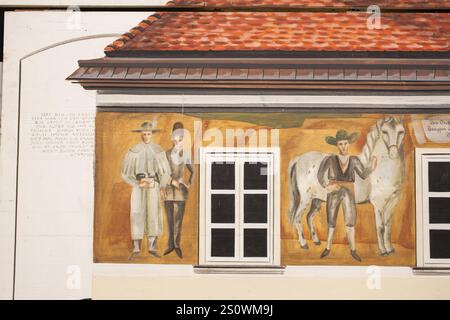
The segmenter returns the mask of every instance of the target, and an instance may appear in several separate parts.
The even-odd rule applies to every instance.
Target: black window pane
[[[244,223],[267,223],[267,194],[244,194]]]
[[[450,198],[429,198],[429,213],[430,223],[450,223]]]
[[[257,162],[258,163],[244,162],[244,189],[267,189],[267,163]]]
[[[234,257],[235,245],[235,229],[222,229],[213,228],[211,231],[211,257]]]
[[[244,257],[267,257],[267,229],[244,229]]]
[[[220,163],[214,162],[216,163],[212,163],[211,174],[212,175],[211,180],[211,188],[214,189],[227,189],[227,190],[235,188],[235,167],[234,163]]]
[[[211,194],[211,223],[235,223],[235,198],[233,194]]]
[[[428,174],[429,184],[429,192],[450,192],[450,162],[429,162]]]
[[[430,257],[437,259],[445,259],[450,258],[450,230],[430,230]]]

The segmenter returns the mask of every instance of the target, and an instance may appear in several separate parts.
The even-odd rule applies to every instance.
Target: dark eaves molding
[[[91,90],[132,88],[141,89],[169,89],[224,89],[255,90],[259,89],[286,90],[369,90],[374,91],[389,90],[403,91],[407,90],[432,91],[450,91],[450,59],[440,59],[348,58],[335,59],[331,58],[216,58],[135,58],[105,57],[104,58],[79,61],[79,68],[66,79],[79,83],[85,88]]]

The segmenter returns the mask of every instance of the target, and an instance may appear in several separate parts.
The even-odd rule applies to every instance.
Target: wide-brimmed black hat
[[[338,141],[346,140],[350,143],[353,143],[356,139],[358,135],[357,131],[350,134],[345,130],[338,130],[335,137],[329,136],[326,137],[325,140],[328,144],[336,146]]]
[[[131,132],[146,132],[150,131],[154,133],[156,132],[160,132],[162,130],[154,127],[152,122],[143,122],[139,128],[131,130],[133,131]]]

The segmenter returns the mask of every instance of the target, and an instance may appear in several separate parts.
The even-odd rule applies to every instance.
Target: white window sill
[[[450,266],[448,267],[435,267],[413,268],[413,274],[416,275],[443,275],[447,276],[450,275]]]
[[[195,274],[276,274],[280,275],[284,274],[285,270],[285,266],[259,266],[225,265],[227,266],[221,265],[197,265],[193,267]]]

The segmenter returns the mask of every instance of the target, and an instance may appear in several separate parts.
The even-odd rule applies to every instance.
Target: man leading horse
[[[361,263],[361,257],[356,253],[355,238],[356,208],[354,187],[355,177],[355,173],[363,179],[368,178],[377,165],[377,157],[372,157],[370,167],[364,167],[362,163],[357,156],[349,156],[349,146],[357,139],[357,133],[348,134],[346,130],[339,130],[334,137],[328,136],[325,140],[328,144],[336,146],[339,153],[324,158],[320,165],[317,176],[319,182],[327,191],[327,217],[328,229],[327,244],[325,250],[321,253],[321,258],[327,257],[330,253],[338,213],[341,205],[342,205],[346,227],[346,231],[352,257]]]

